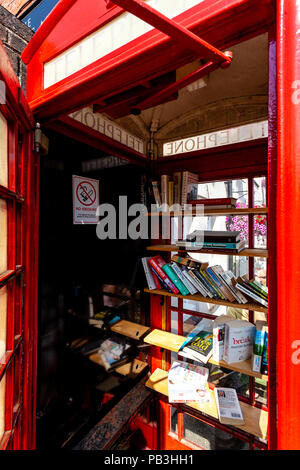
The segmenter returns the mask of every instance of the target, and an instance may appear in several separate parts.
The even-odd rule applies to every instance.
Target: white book
[[[196,290],[196,292],[200,292],[203,296],[204,295],[202,289],[201,291],[199,287],[196,283],[194,279],[194,278],[191,277],[187,268],[183,267],[185,268],[182,268],[182,272],[186,279],[193,285]]]
[[[260,297],[252,292],[249,291],[240,284],[238,283],[236,283],[236,288],[238,289],[250,297],[255,300],[262,305],[266,307],[268,307],[268,302],[264,300]]]
[[[214,391],[217,407],[218,412],[219,420],[222,424],[237,425],[237,424],[241,425],[245,424],[240,404],[237,395],[236,390],[232,388],[222,388],[216,387]]]
[[[252,354],[255,331],[255,325],[245,320],[234,320],[225,324],[224,354],[224,361],[228,363],[228,364],[232,363],[241,362],[245,361],[251,358]]]
[[[224,357],[225,333],[225,324],[229,322],[234,320],[234,318],[227,315],[221,315],[213,320],[213,352],[212,356],[215,361],[222,361]]]
[[[203,394],[206,390],[208,376],[209,372],[208,368],[199,365],[199,366],[180,361],[174,361],[168,373],[168,394],[170,403],[188,403],[186,402],[197,403],[202,402]]]
[[[198,279],[196,276],[192,271],[188,269],[187,271],[188,273],[189,278],[193,284],[204,297],[208,297],[208,295],[206,290],[202,284]]]
[[[236,279],[234,275],[231,271],[226,271],[225,274],[226,275],[230,278],[231,282],[231,285],[235,291],[238,297],[242,303],[247,303],[248,301],[246,297],[237,289],[235,287],[235,283],[234,285],[233,280],[236,281]]]
[[[150,258],[151,257],[144,257],[143,259],[142,257],[142,262],[144,269],[147,282],[149,290],[153,290],[156,289],[156,286],[154,281],[152,272],[151,271],[149,266],[148,261]]]

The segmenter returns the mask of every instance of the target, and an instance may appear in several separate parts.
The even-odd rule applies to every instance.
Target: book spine
[[[246,289],[245,287],[238,283],[236,283],[236,287],[240,290],[245,294],[247,295],[258,302],[259,303],[266,307],[268,307],[268,303],[252,292]]]
[[[216,275],[210,267],[209,266],[206,270],[207,273],[215,283],[219,290],[225,300],[233,301],[235,300],[233,296],[231,294],[229,295],[228,296],[229,292],[225,287],[220,281]]]
[[[222,298],[220,299],[224,299],[223,295],[219,293],[219,291],[217,287],[216,287],[214,283],[211,279],[209,275],[205,271],[201,270],[200,272],[204,277],[207,281],[211,287],[213,292],[215,293],[217,299]]]
[[[202,288],[200,288],[198,284],[192,276],[189,270],[185,267],[182,270],[183,274],[189,282],[193,285],[196,290],[196,292],[200,292],[202,296],[203,294],[204,296]]]
[[[162,204],[167,204],[168,202],[168,182],[169,178],[168,175],[162,175],[161,178],[161,200]]]
[[[173,269],[179,278],[185,286],[189,292],[192,295],[196,293],[197,291],[193,285],[191,283],[183,274],[180,268],[175,262],[171,262],[171,265]]]
[[[245,281],[244,280],[241,284],[247,289],[253,293],[257,295],[263,299],[263,300],[268,301],[268,299],[254,288],[247,282]]]
[[[158,181],[153,181],[152,184],[153,189],[153,193],[155,201],[158,206],[161,206],[161,200],[159,188],[159,184]]]
[[[208,297],[208,295],[205,288],[204,287],[195,274],[192,269],[188,269],[187,272],[191,279],[193,283],[198,290],[204,297]]]
[[[268,294],[261,289],[258,285],[251,281],[249,281],[249,284],[261,295],[267,300],[268,300]]]
[[[149,290],[154,290],[156,287],[153,277],[148,264],[148,259],[150,258],[142,258],[142,261],[146,278]]]
[[[174,183],[173,181],[169,181],[168,184],[168,203],[170,207],[174,204]]]
[[[174,204],[180,204],[181,200],[181,174],[180,172],[176,172],[173,174],[174,186]]]
[[[165,282],[163,283],[168,285],[168,286],[174,294],[179,294],[179,290],[177,288],[173,283],[168,277],[162,269],[162,267],[158,264],[157,259],[158,261],[160,257],[158,255],[157,257],[151,258],[149,260],[149,264],[153,267],[155,271],[160,277]]]
[[[226,277],[226,275],[224,272],[220,272],[220,270],[218,273],[223,282],[227,287],[234,298],[238,303],[247,303],[247,299],[246,299],[242,301],[238,294],[237,290],[232,286],[231,281],[229,277]]]
[[[185,286],[175,272],[172,267],[168,264],[167,264],[162,267],[162,268],[165,273],[177,288],[183,296],[184,295],[188,295],[190,293],[189,292]]]
[[[201,272],[197,270],[192,271],[194,272],[194,273],[197,277],[199,281],[203,286],[203,287],[207,293],[207,295],[211,298],[215,298],[215,293],[211,290],[210,286],[207,282],[205,278],[203,276]]]
[[[260,289],[268,296],[268,288],[265,286],[259,283],[255,280],[254,279],[252,280],[253,284],[254,284]]]
[[[228,249],[239,250],[240,248],[244,249],[244,245],[241,247],[239,246],[239,242],[235,243],[236,242],[230,243],[232,242],[208,242],[204,241],[203,244],[203,248],[221,248]]]
[[[268,332],[265,333],[264,344],[263,353],[262,357],[261,368],[261,373],[265,375],[269,374],[268,373]]]
[[[161,284],[161,286],[166,288],[169,293],[172,293],[171,289],[169,287],[154,269],[152,266],[150,268],[152,271],[154,275],[155,276],[156,276],[158,280]]]

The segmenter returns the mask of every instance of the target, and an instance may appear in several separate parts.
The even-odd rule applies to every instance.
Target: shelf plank
[[[132,339],[139,340],[148,332],[151,331],[149,327],[125,320],[121,320],[113,324],[110,328],[110,330],[114,332],[130,338]]]
[[[204,215],[218,215],[222,216],[227,215],[268,215],[268,208],[241,208],[211,209],[207,206],[204,210]],[[148,216],[177,217],[184,216],[194,216],[198,215],[195,207],[190,211],[182,211],[160,212],[148,212]]]
[[[179,350],[181,346],[186,339],[186,337],[178,335],[168,332],[156,329],[154,329],[151,333],[144,338],[144,342],[148,344],[172,351],[180,354]],[[251,361],[247,360],[242,362],[234,363],[229,364],[224,361],[216,361],[211,358],[208,362],[225,368],[231,370],[250,376],[268,381],[268,376],[252,371],[251,366]]]
[[[174,294],[162,289],[163,290],[156,290],[158,289],[151,290],[145,287],[144,292],[156,295],[160,295],[174,297],[191,300],[207,303],[217,304],[218,305],[222,305],[235,308],[248,310],[260,312],[268,313],[268,308],[261,306],[258,304],[250,303],[242,304],[235,302],[231,302],[219,299],[213,299],[201,296],[200,294],[188,295],[184,296],[180,294]]]
[[[189,249],[179,248],[178,246],[174,245],[160,244],[149,246],[146,249],[149,251],[173,252],[186,252],[193,253],[214,254],[218,254],[232,256],[256,257],[268,258],[268,250],[264,249],[255,248],[251,249],[250,248],[246,248],[238,253],[234,252],[233,250],[199,249]]]
[[[268,412],[251,406],[245,403],[240,401],[240,403],[245,423],[245,425],[235,425],[235,427],[245,432],[266,440],[268,436]],[[152,390],[163,395],[168,397],[168,372],[157,368],[147,381],[145,385]],[[189,407],[214,418],[218,420],[218,415],[217,408],[213,391],[211,391],[211,402],[207,404],[201,404],[191,403],[186,405]]]

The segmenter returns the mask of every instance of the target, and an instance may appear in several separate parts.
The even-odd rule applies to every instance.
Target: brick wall
[[[20,56],[33,34],[33,31],[3,7],[0,4],[0,38],[6,50],[15,72],[19,79],[22,89],[26,95],[26,66],[21,60]]]

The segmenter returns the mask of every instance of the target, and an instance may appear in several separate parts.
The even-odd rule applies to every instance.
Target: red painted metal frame
[[[33,160],[37,157],[32,154],[33,118],[16,76],[1,43],[0,46],[0,80],[4,81],[6,92],[6,103],[0,106],[0,110],[6,119],[8,127],[8,187],[0,187],[0,197],[7,202],[8,224],[8,246],[7,251],[8,263],[7,272],[0,274],[0,289],[7,289],[7,328],[6,353],[3,361],[0,366],[0,381],[6,379],[5,408],[5,432],[0,442],[0,449],[32,449],[35,445],[35,410],[31,405],[36,400],[36,392],[34,384],[36,373],[36,348],[37,328],[36,323],[37,303],[34,290],[37,284],[37,277],[30,278],[37,265],[37,248],[34,244],[34,233],[37,234],[38,224],[32,222],[28,224],[29,215],[33,212],[33,200],[30,193],[37,192],[35,175],[32,174]]]
[[[199,58],[195,52],[190,52],[156,29],[147,33],[99,60],[44,90],[43,85],[43,64],[56,56],[123,12],[119,7],[107,10],[104,2],[93,0],[88,10],[83,0],[69,0],[59,4],[46,19],[23,53],[22,58],[28,65],[28,98],[38,120],[43,121],[52,119],[86,105],[119,94],[143,82],[165,74]],[[269,0],[208,0],[192,8],[175,18],[176,23],[220,49],[251,37],[267,30],[274,18],[273,1]]]
[[[278,101],[277,114],[277,171],[276,180],[277,186],[270,187],[270,199],[276,211],[272,219],[276,225],[276,239],[272,240],[277,269],[277,289],[273,286],[276,303],[271,314],[276,316],[277,330],[277,348],[276,353],[272,342],[270,353],[274,362],[276,356],[277,437],[276,448],[287,450],[300,449],[300,403],[298,393],[300,386],[300,363],[299,359],[300,327],[297,313],[300,308],[300,261],[299,238],[300,210],[300,138],[299,133],[300,111],[299,89],[300,79],[300,41],[299,37],[300,23],[300,5],[298,1],[277,0],[277,97]]]

